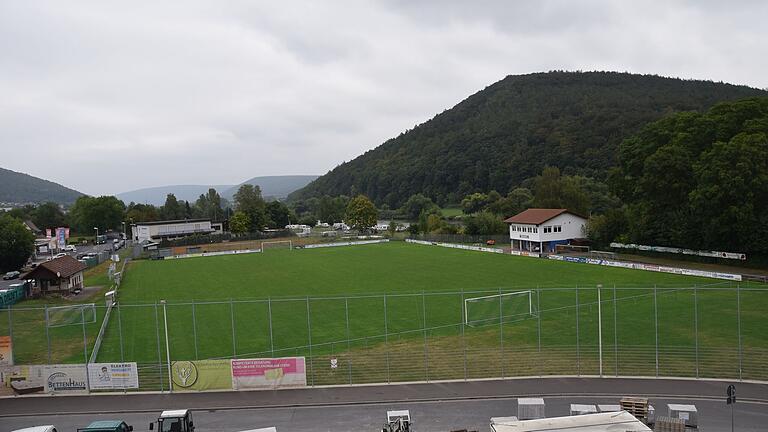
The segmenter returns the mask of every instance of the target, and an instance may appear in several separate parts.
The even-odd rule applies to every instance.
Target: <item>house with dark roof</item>
[[[68,255],[66,255],[40,264],[35,268],[24,276],[23,279],[34,281],[31,292],[32,296],[44,295],[50,293],[67,293],[78,288],[83,288],[83,272],[87,267],[87,265]]]
[[[586,237],[586,227],[587,219],[583,216],[565,209],[549,209],[531,208],[505,220],[509,225],[510,238],[512,249],[533,252],[550,253],[555,252],[557,244],[569,244],[572,240]]]

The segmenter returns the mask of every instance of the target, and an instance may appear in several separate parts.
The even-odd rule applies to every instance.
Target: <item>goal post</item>
[[[469,298],[464,299],[464,324],[468,326],[473,327],[518,321],[530,318],[536,316],[536,309],[533,303],[533,292],[529,290],[498,294]]]
[[[88,324],[96,322],[96,311],[94,302],[87,304],[81,304],[65,306],[60,306],[48,307],[46,310],[46,322],[48,327],[61,327],[71,325],[75,325]]]
[[[260,249],[263,253],[265,249],[275,249],[279,248],[283,249],[287,247],[289,250],[293,250],[292,240],[278,240],[276,241],[262,241],[260,245]]]

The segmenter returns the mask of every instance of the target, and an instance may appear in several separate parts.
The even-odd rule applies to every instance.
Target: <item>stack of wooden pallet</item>
[[[634,416],[640,420],[647,420],[648,416],[648,398],[630,397],[623,397],[620,401],[620,405],[622,410],[626,411]]]
[[[657,418],[654,427],[654,432],[685,432],[686,427],[685,422],[683,419],[674,418],[663,416]]]

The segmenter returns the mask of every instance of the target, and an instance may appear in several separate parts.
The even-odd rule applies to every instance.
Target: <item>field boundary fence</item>
[[[291,357],[305,357],[307,386],[501,378],[548,375],[673,377],[768,380],[768,346],[764,313],[768,300],[768,289],[739,286],[726,281],[695,287],[646,286],[630,287],[597,286],[565,288],[561,287],[495,288],[458,291],[197,301],[156,302],[97,306],[111,311],[90,346],[84,323],[82,333],[61,331],[61,338],[69,337],[71,355],[54,363],[83,363],[83,353],[91,352],[86,364],[134,362],[138,364],[139,390],[169,390],[168,362]],[[48,356],[44,356],[46,342],[30,340],[11,329],[24,329],[44,315],[44,308],[9,308],[7,321],[0,319],[0,335],[7,325],[18,364],[50,364],[51,337],[46,326]],[[471,313],[486,314],[479,324],[467,325],[465,300],[485,296],[499,300]],[[505,294],[530,291],[530,295],[509,296]]]

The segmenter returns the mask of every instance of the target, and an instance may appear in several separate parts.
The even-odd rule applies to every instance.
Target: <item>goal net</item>
[[[48,327],[58,327],[72,325],[77,325],[93,323],[96,321],[96,313],[95,304],[92,303],[88,304],[82,304],[67,306],[48,307],[46,310],[46,320]]]
[[[590,246],[581,246],[565,244],[556,244],[555,247],[555,254],[586,254],[590,252]]]
[[[536,311],[532,299],[532,290],[507,293],[470,298],[465,298],[464,311],[464,323],[469,326],[474,327],[519,321],[536,316]]]
[[[282,240],[280,241],[262,241],[260,247],[262,252],[268,249],[287,249],[292,250],[292,240]]]

